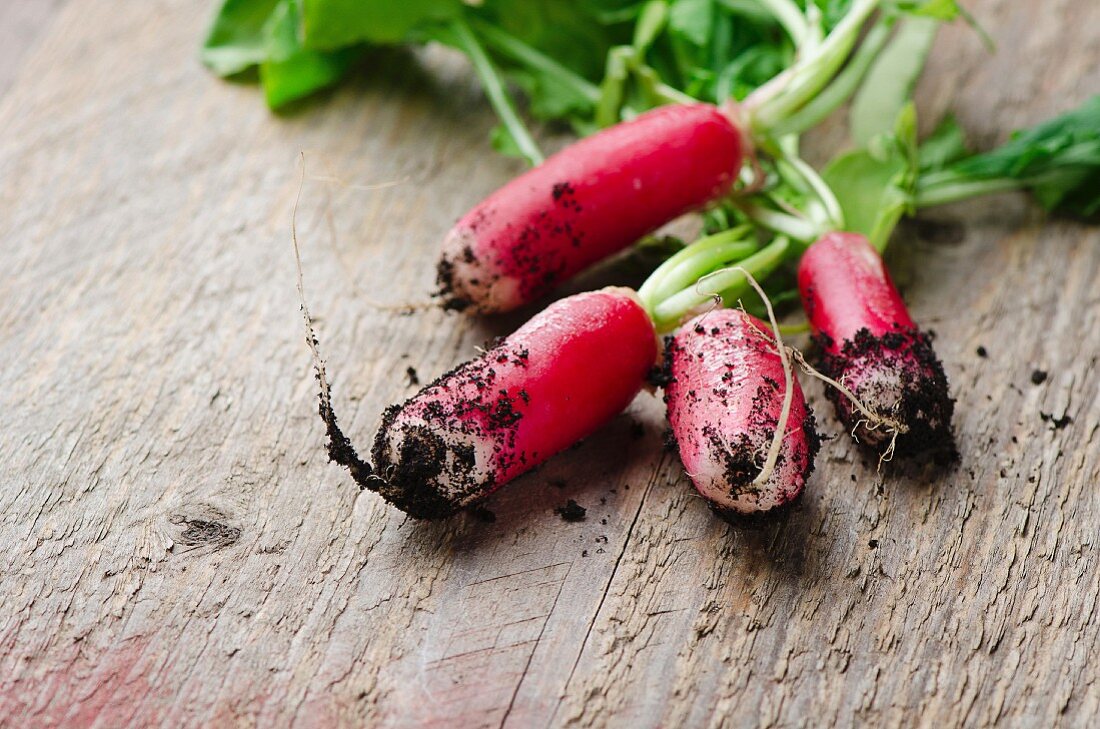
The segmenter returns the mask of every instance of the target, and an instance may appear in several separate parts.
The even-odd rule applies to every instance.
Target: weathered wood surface
[[[496,523],[412,524],[325,462],[295,295],[288,225],[302,149],[312,176],[305,187],[300,217],[307,281],[348,431],[365,442],[385,404],[409,393],[405,367],[433,377],[518,321],[474,322],[428,310],[404,317],[371,305],[423,301],[438,240],[453,218],[517,168],[484,151],[490,116],[467,78],[388,69],[281,119],[268,115],[254,89],[215,82],[195,62],[195,45],[206,17],[200,2],[69,0],[27,55],[11,54],[13,84],[0,101],[0,725],[231,725],[700,726],[1086,724],[1100,712],[1098,521],[1100,517],[1100,230],[1044,218],[1018,196],[941,210],[903,232],[892,261],[918,319],[933,328],[956,394],[963,466],[946,476],[912,470],[887,478],[863,463],[843,436],[827,442],[805,501],[788,519],[755,529],[732,528],[712,518],[660,444],[661,409],[644,394],[630,412],[648,431],[635,442],[628,417],[490,500]],[[1100,91],[1100,3],[985,0],[971,5],[1001,47],[991,58],[965,27],[944,32],[920,93],[927,121],[950,105],[982,144]],[[590,509],[587,522],[566,525],[550,511],[570,497]],[[839,435],[816,387],[810,388],[828,435]],[[1035,367],[1051,373],[1041,386],[1029,382]],[[1041,414],[1073,419],[1056,430]]]
[[[26,54],[35,44],[65,0],[6,0],[0,7],[0,99],[8,89],[22,65],[21,61]]]

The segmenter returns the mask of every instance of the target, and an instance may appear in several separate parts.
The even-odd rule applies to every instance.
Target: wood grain
[[[461,66],[429,56],[419,70],[400,55],[381,55],[356,83],[280,118],[267,113],[255,89],[214,81],[194,59],[206,12],[195,2],[68,0],[0,100],[0,484],[0,725],[333,726],[527,726],[1085,725],[1099,712],[1097,521],[1100,517],[1100,231],[1079,224],[1045,220],[1023,197],[1009,196],[938,210],[900,232],[891,261],[918,320],[933,328],[956,395],[963,464],[958,470],[879,473],[856,453],[811,388],[828,440],[803,505],[786,519],[753,529],[728,527],[711,516],[660,443],[662,409],[648,394],[603,432],[490,499],[492,525],[466,516],[438,526],[409,522],[326,463],[295,293],[288,224],[303,149],[308,176],[299,217],[307,284],[347,431],[365,443],[385,404],[409,394],[405,367],[432,378],[529,314],[480,323],[426,308],[408,316],[384,307],[424,302],[439,237],[462,211],[518,169],[485,150],[492,119]],[[964,26],[944,32],[919,95],[926,123],[949,107],[983,144],[1100,91],[1100,4],[1087,0],[1035,3],[983,0],[972,8],[1000,45],[993,57]],[[587,521],[568,525],[551,513],[569,497],[589,508]],[[1041,386],[1029,381],[1035,368],[1051,373]],[[1041,414],[1073,419],[1060,430]]]
[[[6,0],[0,7],[0,98],[7,91],[18,75],[27,52],[33,47],[66,0]]]

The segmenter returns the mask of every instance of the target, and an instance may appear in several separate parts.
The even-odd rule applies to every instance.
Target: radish
[[[576,273],[636,242],[639,238],[680,215],[728,194],[739,172],[743,156],[742,134],[719,108],[703,103],[664,106],[580,140],[502,187],[466,214],[445,237],[437,278],[445,307],[456,309],[470,308],[481,313],[508,311],[533,300]]]
[[[771,271],[787,243],[778,239],[761,250],[734,231],[698,240],[662,265],[638,292],[614,287],[569,297],[555,303],[483,355],[447,373],[402,404],[387,409],[372,449],[373,465],[361,459],[337,423],[302,284],[300,260],[298,285],[310,348],[321,389],[319,411],[327,427],[329,459],[348,468],[354,480],[415,518],[443,518],[474,502],[587,435],[625,408],[642,388],[657,359],[657,332],[694,316],[702,302],[733,297],[751,285],[762,294],[753,277]],[[688,447],[696,430],[708,438],[712,431],[702,418],[713,418],[725,443],[752,445],[740,467],[728,461],[726,471],[698,484],[722,515],[769,510],[794,498],[802,489],[817,446],[812,421],[786,360],[786,349],[776,347],[757,321],[739,312],[719,312],[715,321],[731,320],[724,330],[712,330],[712,342],[684,333],[670,345],[674,353],[695,352],[708,363],[701,371],[690,357],[670,356],[667,399],[672,424]],[[713,386],[701,395],[676,383],[707,382],[714,375]],[[701,456],[685,449],[685,462],[694,472]],[[703,316],[696,319],[690,331],[705,335]],[[733,269],[713,269],[730,259],[742,262]],[[737,370],[731,383],[718,384],[726,372]],[[748,391],[761,373],[766,387]],[[773,435],[771,449],[762,448],[770,426]],[[736,407],[733,416],[726,419],[721,408]],[[769,451],[760,466],[754,459],[764,450]],[[704,294],[703,283],[715,291]]]
[[[878,8],[879,0],[855,0],[827,36],[821,37],[819,12],[804,13],[786,0],[773,8],[798,49],[794,64],[754,91],[740,103],[706,104],[664,84],[652,69],[644,69],[637,46],[614,49],[622,70],[648,89],[647,102],[667,104],[582,139],[496,191],[461,218],[445,238],[437,271],[438,293],[445,307],[485,313],[508,311],[533,300],[580,271],[636,242],[639,238],[679,216],[728,195],[753,144],[769,150],[774,145],[775,131],[786,122],[785,132],[797,131],[809,112],[818,116],[825,107],[806,108],[824,90],[824,107],[840,104],[849,92],[826,90],[857,44],[862,28]],[[541,157],[500,93],[500,85],[485,63],[475,63],[507,127],[527,158],[536,161]],[[622,95],[625,77],[608,73],[598,104]],[[465,32],[467,51],[480,58],[475,39]]]
[[[798,283],[803,305],[821,353],[820,370],[849,390],[853,398],[830,387],[827,392],[841,420],[857,439],[884,455],[913,455],[929,452],[956,453],[950,425],[955,402],[949,395],[946,374],[932,348],[929,335],[919,330],[909,315],[879,253],[862,234],[832,232],[821,237],[804,252],[798,268]]]
[[[320,360],[315,360],[322,385],[321,412],[328,428],[330,458],[348,467],[356,481],[415,518],[433,519],[449,516],[585,437],[623,410],[641,389],[658,356],[654,326],[633,291],[623,288],[607,288],[558,300],[483,355],[448,372],[402,404],[388,408],[372,448],[373,466],[361,460],[335,422]]]
[[[443,518],[474,502],[587,435],[625,408],[642,388],[658,357],[657,331],[691,318],[710,297],[699,289],[704,282],[731,298],[774,266],[781,240],[757,252],[752,241],[725,234],[699,240],[660,267],[639,293],[615,287],[560,299],[485,354],[447,373],[402,404],[387,409],[372,449],[373,465],[361,459],[336,422],[326,378],[303,295],[303,312],[321,390],[320,412],[327,429],[330,459],[347,467],[356,481],[415,518]],[[667,367],[672,376],[666,396],[673,425],[685,446],[693,443],[692,431],[708,427],[704,417],[721,424],[718,432],[730,443],[751,443],[754,460],[771,433],[782,432],[760,467],[752,460],[698,484],[721,514],[760,512],[790,501],[801,491],[816,449],[816,436],[800,390],[759,322],[737,311],[709,315],[732,322],[695,345],[700,318],[671,344],[672,352],[694,352],[697,346],[711,369],[694,371],[695,363],[673,356]],[[714,385],[700,396],[675,384],[703,381],[713,373]],[[743,261],[734,271],[713,271],[726,257]],[[737,402],[746,412],[727,418],[720,410]],[[684,449],[686,465],[695,473],[698,456]],[[722,402],[707,402],[712,391],[730,390]],[[751,392],[748,388],[761,372],[767,386]],[[718,384],[727,371],[735,371],[733,383]],[[710,272],[702,281],[690,272]],[[795,419],[789,430],[784,413]],[[722,495],[721,478],[729,483]],[[687,392],[684,407],[676,405]]]
[[[723,518],[771,511],[793,502],[801,493],[812,470],[819,444],[812,413],[765,323],[740,310],[724,309],[699,315],[668,340],[665,356],[665,399],[671,431],[684,466],[699,493],[706,499],[714,512]],[[781,429],[784,436],[778,442],[775,434]],[[776,442],[779,450],[768,453]]]

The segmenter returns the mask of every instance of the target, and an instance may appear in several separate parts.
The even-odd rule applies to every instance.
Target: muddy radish
[[[740,282],[712,277],[703,283],[695,273],[754,249],[756,244],[735,235],[700,239],[661,266],[639,292],[617,287],[560,299],[485,354],[440,377],[411,398],[387,410],[372,449],[372,463],[361,460],[335,421],[323,365],[310,327],[309,338],[321,387],[320,412],[328,428],[330,459],[347,467],[356,481],[415,518],[443,518],[471,504],[589,434],[628,405],[654,370],[658,354],[657,334],[697,315],[699,283],[720,284],[727,295],[740,290]],[[670,341],[665,380],[670,419],[688,471],[719,514],[764,512],[789,502],[799,494],[811,469],[817,442],[812,419],[796,382],[763,324],[739,311],[720,311],[696,318]],[[766,249],[748,257],[737,269],[744,279],[768,270],[774,262]]]
[[[580,140],[502,187],[462,217],[446,237],[438,270],[439,291],[447,307],[485,312],[507,311],[529,302],[576,273],[629,246],[650,231],[729,192],[742,164],[742,133],[717,107],[705,104],[664,106]]]
[[[908,313],[879,253],[859,234],[834,232],[822,236],[807,249],[799,264],[798,283],[803,304],[821,354],[819,366],[823,373],[845,385],[867,409],[881,418],[899,424],[900,428],[870,423],[848,397],[831,387],[826,391],[844,425],[861,442],[882,453],[892,446],[897,456],[932,452],[955,453],[951,424],[954,402],[949,395],[946,375],[927,334],[919,330]]]
[[[360,461],[337,426],[323,390],[321,412],[328,426],[332,459],[348,467],[358,482],[415,518],[443,518],[483,497],[591,433],[624,409],[641,389],[658,355],[654,327],[633,291],[621,287],[574,295],[556,302],[490,350],[437,379],[408,400],[387,410],[372,449],[373,465]]]
[[[696,488],[720,517],[767,512],[790,503],[800,495],[812,470],[818,444],[813,416],[806,404],[797,379],[789,377],[792,393],[777,459],[768,467],[768,454],[782,417],[785,381],[784,367],[768,325],[740,310],[728,309],[702,314],[687,324],[668,343],[665,354],[666,398],[670,428],[684,467]]]

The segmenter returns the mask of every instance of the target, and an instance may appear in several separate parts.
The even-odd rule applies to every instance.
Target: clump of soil
[[[1073,422],[1072,416],[1065,414],[1058,418],[1055,418],[1052,413],[1041,413],[1040,414],[1041,419],[1045,422],[1049,422],[1055,430],[1061,430]]]
[[[908,431],[898,435],[894,444],[894,455],[902,457],[929,454],[944,456],[950,461],[957,460],[958,454],[951,428],[955,400],[950,397],[947,378],[942,365],[932,348],[929,335],[916,329],[906,329],[875,336],[865,327],[837,350],[823,337],[816,337],[815,342],[822,353],[818,365],[823,374],[846,384],[866,407],[885,418],[894,420],[906,426]],[[859,441],[882,455],[890,449],[892,434],[886,427],[868,428],[865,419],[847,397],[834,388],[827,388],[826,394],[835,407],[838,417],[849,431],[854,431]]]
[[[577,522],[585,520],[587,511],[585,507],[580,506],[575,500],[569,499],[566,504],[555,508],[553,512],[566,522]]]

